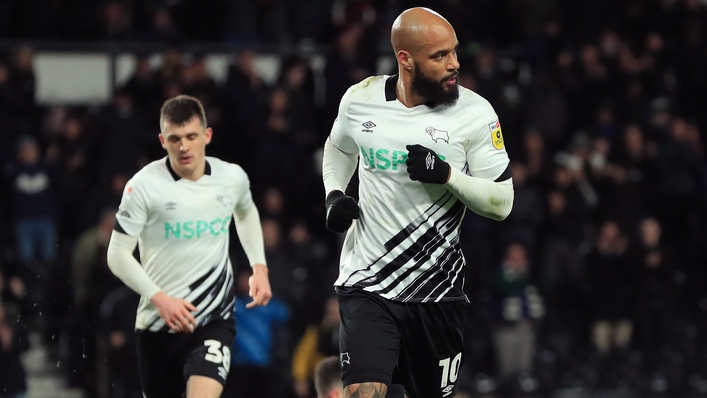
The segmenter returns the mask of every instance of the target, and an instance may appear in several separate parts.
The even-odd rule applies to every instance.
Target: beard
[[[423,73],[419,67],[415,67],[413,74],[413,78],[411,86],[413,92],[425,99],[426,104],[429,106],[444,105],[454,105],[458,99],[459,96],[458,83],[446,89],[444,81],[450,78],[452,75],[446,77],[441,82],[428,77]],[[457,75],[455,71],[454,76]]]

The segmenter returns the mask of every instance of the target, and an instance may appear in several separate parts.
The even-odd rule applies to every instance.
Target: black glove
[[[345,195],[342,191],[336,190],[333,191],[327,196],[325,204],[326,210],[326,227],[333,232],[339,233],[346,232],[352,223],[353,219],[358,219],[360,216],[360,211],[355,199],[350,196]]]
[[[423,146],[417,145],[407,145],[406,148],[409,151],[406,163],[410,179],[426,183],[443,184],[449,181],[450,169],[449,164],[439,158],[439,156],[432,150]]]

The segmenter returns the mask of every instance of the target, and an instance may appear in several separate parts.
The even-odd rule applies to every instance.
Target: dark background
[[[159,107],[166,98],[185,92],[203,100],[215,136],[207,154],[240,164],[248,172],[263,221],[272,286],[283,310],[248,315],[268,326],[268,359],[260,362],[234,347],[234,367],[269,386],[247,396],[315,396],[307,386],[311,366],[321,355],[338,354],[325,308],[337,270],[338,238],[325,230],[319,157],[342,95],[349,86],[377,72],[377,59],[393,57],[388,37],[392,20],[407,7],[427,5],[444,15],[455,28],[460,44],[460,84],[489,99],[499,116],[513,170],[516,196],[512,214],[501,224],[469,213],[463,224],[462,243],[468,263],[466,285],[469,298],[467,349],[457,380],[463,392],[472,396],[627,396],[688,397],[707,395],[707,249],[707,174],[705,151],[707,132],[707,2],[696,0],[444,0],[433,2],[354,0],[124,0],[0,0],[0,145],[1,186],[0,209],[0,268],[5,330],[11,330],[12,349],[0,350],[0,362],[10,363],[22,350],[22,332],[34,333],[67,385],[82,389],[87,396],[129,396],[136,392],[132,325],[135,297],[106,269],[105,251],[114,213],[126,181],[146,163],[165,155],[157,140]],[[114,98],[106,104],[40,106],[35,99],[34,53],[69,45],[74,50],[126,49],[139,57],[136,72],[125,85],[114,87]],[[259,54],[278,54],[282,64],[275,84],[265,84],[252,60]],[[204,64],[211,51],[234,56],[225,83],[216,84]],[[238,272],[248,267],[233,234],[233,260]],[[0,371],[0,380],[21,392],[23,375],[14,376]],[[327,61],[321,71],[310,65],[314,54]],[[160,67],[150,67],[149,58],[162,54]]]

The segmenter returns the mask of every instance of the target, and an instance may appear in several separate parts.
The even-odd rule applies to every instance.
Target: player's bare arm
[[[366,383],[354,384],[350,385],[345,388],[345,397],[350,398],[385,398],[388,389],[387,384],[370,382],[371,383]]]

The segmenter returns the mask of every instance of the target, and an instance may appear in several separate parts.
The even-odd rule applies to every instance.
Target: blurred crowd
[[[70,385],[82,387],[89,397],[140,397],[136,376],[133,323],[137,297],[108,271],[104,254],[125,183],[142,165],[166,155],[157,141],[159,108],[164,100],[183,92],[202,99],[215,136],[206,153],[240,164],[248,172],[261,213],[274,300],[267,308],[237,311],[239,333],[234,344],[232,390],[241,397],[313,397],[313,369],[320,358],[337,353],[338,314],[331,285],[337,274],[339,237],[325,231],[319,152],[347,87],[376,72],[378,57],[392,58],[388,32],[393,19],[408,6],[427,4],[450,20],[460,40],[460,84],[486,97],[498,112],[512,165],[515,190],[514,210],[501,224],[469,213],[463,223],[462,244],[468,263],[465,289],[469,297],[467,347],[459,379],[462,391],[473,396],[546,396],[560,388],[616,389],[647,394],[691,397],[707,393],[707,200],[707,3],[700,0],[441,0],[437,2],[394,0],[105,1],[14,1],[0,0],[0,36],[18,39],[153,41],[165,44],[160,67],[151,67],[150,54],[138,54],[134,73],[105,106],[37,106],[31,47],[21,47],[0,58],[0,164],[1,168],[0,231],[0,365],[0,396],[13,396],[27,388],[18,366],[21,352],[28,348],[27,331],[39,331]],[[288,44],[321,47],[326,60],[323,70],[314,69],[306,56],[283,56],[277,82],[267,85],[253,62],[259,46]],[[224,84],[217,84],[206,68],[206,54],[183,52],[180,42],[209,41],[250,46],[235,53]],[[248,266],[234,233],[232,249],[239,295],[247,295]]]

